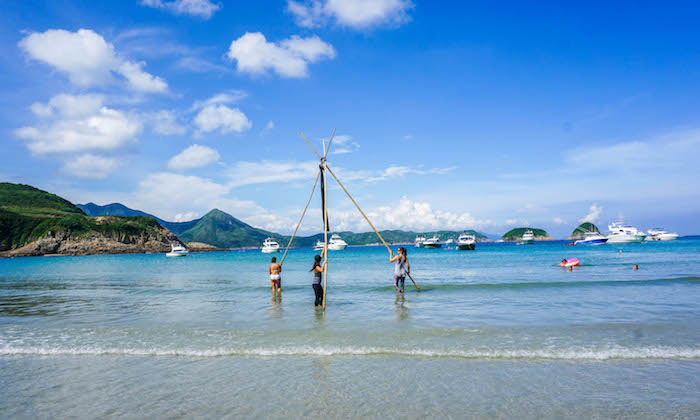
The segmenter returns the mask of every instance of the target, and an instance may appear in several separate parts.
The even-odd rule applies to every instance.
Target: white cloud
[[[199,110],[206,107],[211,105],[228,104],[232,104],[237,103],[244,99],[248,96],[247,92],[240,90],[229,90],[224,92],[217,94],[205,100],[197,101],[193,104],[190,110],[193,111]]]
[[[154,132],[164,135],[181,135],[186,133],[187,128],[179,123],[175,114],[174,111],[168,110],[160,110],[149,115],[149,119],[152,124]]]
[[[314,179],[318,172],[318,161],[296,162],[272,161],[250,162],[241,161],[236,163],[229,171],[228,175],[231,179],[230,187],[235,187],[254,184],[276,182],[281,183],[286,182],[297,181],[303,179]]]
[[[142,0],[141,5],[149,7],[163,9],[178,15],[189,15],[199,17],[206,20],[210,19],[214,13],[221,9],[221,5],[214,3],[209,0],[176,0],[172,1],[154,0]]]
[[[517,224],[517,220],[513,219],[510,219],[506,220],[506,225],[509,226],[513,226]]]
[[[578,220],[581,223],[597,223],[599,219],[599,217],[603,210],[602,206],[598,206],[595,202],[590,207],[588,214],[583,218]]]
[[[81,29],[75,32],[58,29],[52,29],[41,33],[34,32],[22,39],[19,43],[19,47],[23,50],[33,59],[46,63],[58,71],[67,75],[71,82],[78,86],[85,87],[108,84],[112,79],[114,74],[120,75],[126,80],[129,87],[135,90],[145,92],[167,92],[168,85],[163,79],[143,71],[144,63],[125,60],[117,55],[112,44],[105,41],[103,37],[89,29]]]
[[[458,168],[455,166],[443,168],[420,169],[423,165],[416,167],[393,165],[391,165],[378,174],[366,178],[366,182],[373,182],[385,180],[389,178],[396,178],[405,176],[409,174],[417,174],[421,175],[432,174],[438,174],[436,175],[446,174],[453,171]]]
[[[433,209],[428,202],[415,202],[403,196],[398,202],[387,206],[380,206],[365,212],[377,229],[394,229],[422,231],[475,229],[487,223],[476,219],[468,212],[452,212]],[[354,209],[348,211],[332,210],[328,212],[333,231],[349,230],[356,232],[365,232],[371,229],[364,218]],[[312,220],[321,218],[312,218]]]
[[[559,224],[563,225],[568,223],[563,219],[560,217],[556,217],[552,220],[554,224]]]
[[[219,153],[214,149],[204,146],[194,144],[169,160],[167,165],[170,169],[179,170],[184,170],[202,167],[210,165],[219,161],[220,157]]]
[[[102,105],[102,97],[98,95],[72,95],[62,94],[54,97],[46,104],[33,104],[31,109],[39,119],[37,126],[29,126],[20,128],[15,131],[16,136],[29,141],[28,147],[32,153],[39,154],[58,152],[76,152],[92,150],[113,150],[136,138],[142,131],[142,123],[138,117],[124,112],[108,108]]]
[[[322,26],[333,20],[338,24],[356,29],[362,29],[387,24],[393,26],[397,26],[410,20],[407,12],[414,7],[412,2],[408,0],[316,0],[296,1],[288,0],[287,9],[295,18],[298,25],[307,28]]]
[[[336,53],[333,47],[314,35],[306,38],[302,38],[296,35],[277,43],[268,42],[263,34],[259,32],[248,32],[231,43],[227,56],[228,58],[237,62],[237,70],[242,73],[259,74],[265,74],[271,70],[283,77],[294,78],[300,78],[308,76],[308,65],[325,58],[333,59]]]
[[[195,117],[194,122],[200,131],[205,133],[217,130],[222,134],[233,132],[240,133],[244,132],[252,127],[252,123],[246,116],[246,115],[237,108],[230,108],[224,105],[206,105]]]
[[[106,158],[91,154],[83,154],[67,162],[63,167],[63,171],[73,176],[89,179],[103,179],[119,168],[121,166],[119,161],[113,158]]]
[[[271,131],[275,128],[275,125],[273,121],[271,120],[270,119],[261,131],[261,135],[265,135]]]
[[[330,154],[344,154],[351,153],[358,150],[360,146],[357,142],[353,141],[352,136],[348,135],[338,135],[333,137],[333,141],[331,145],[331,149]]]
[[[200,217],[200,213],[196,212],[188,212],[184,213],[179,213],[175,215],[174,220],[176,222],[181,223],[179,222],[184,222],[191,221]]]
[[[217,208],[238,218],[242,218],[258,214],[267,214],[266,210],[252,201],[234,199],[228,196],[230,188],[205,178],[169,172],[160,172],[147,175],[139,184],[139,189],[129,200],[130,207],[139,209],[171,221],[179,214],[193,213],[204,214],[213,208]]]

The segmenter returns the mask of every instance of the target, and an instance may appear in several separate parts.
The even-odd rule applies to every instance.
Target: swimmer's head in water
[[[271,260],[272,263],[275,263],[277,261],[276,257],[272,257]]]
[[[568,262],[566,261],[568,260],[564,259],[560,262],[564,264]]]
[[[633,268],[634,270],[638,270],[638,266],[636,263]]]

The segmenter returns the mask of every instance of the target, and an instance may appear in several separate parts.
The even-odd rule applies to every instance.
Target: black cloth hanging
[[[326,196],[325,191],[325,173],[323,165],[320,165],[321,172],[320,175],[321,198],[322,210],[322,216],[324,223],[324,227],[326,233],[331,229],[329,227],[328,216],[326,212],[326,205],[325,200]]]

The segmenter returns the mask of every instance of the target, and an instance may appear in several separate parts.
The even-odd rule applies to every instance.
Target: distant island
[[[519,227],[521,228],[516,228],[509,231],[502,236],[502,241],[507,242],[517,242],[522,240],[523,235],[527,230],[531,230],[533,232],[535,241],[553,241],[554,239],[549,236],[547,232],[541,229],[536,228],[524,227]]]

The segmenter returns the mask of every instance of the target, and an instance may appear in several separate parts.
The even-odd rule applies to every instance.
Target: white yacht
[[[443,246],[442,245],[437,235],[436,235],[431,238],[424,241],[423,244],[423,248],[430,249],[440,248]]]
[[[524,244],[534,244],[534,235],[533,231],[528,229],[529,230],[526,230],[522,237],[521,243]]]
[[[165,254],[168,257],[182,257],[187,256],[189,252],[183,245],[179,244],[172,244],[171,242],[171,251]]]
[[[464,233],[459,236],[457,243],[457,250],[474,250],[476,241],[474,235]]]
[[[325,242],[323,242],[319,240],[317,240],[317,242],[315,246],[314,245],[314,250],[319,251],[323,250],[325,247]]]
[[[664,228],[655,228],[648,230],[649,235],[645,240],[652,241],[668,241],[677,239],[680,236],[676,233],[669,233],[662,229]]]
[[[264,240],[262,249],[261,250],[262,253],[271,253],[280,252],[280,246],[273,238],[269,237]]]
[[[328,249],[334,251],[344,250],[347,248],[348,244],[337,234],[333,234],[329,240]]]
[[[621,223],[614,222],[609,226],[610,235],[607,236],[608,240],[607,243],[641,243],[647,235],[630,225],[626,225]]]
[[[448,247],[453,246],[454,244],[454,239],[450,238],[445,241],[445,246]]]
[[[426,241],[426,237],[421,235],[422,236],[417,236],[415,239],[414,246],[417,248],[421,248],[423,247],[423,243]]]
[[[609,240],[607,237],[596,231],[589,231],[584,233],[584,238],[574,242],[575,245],[600,245],[605,243]]]

